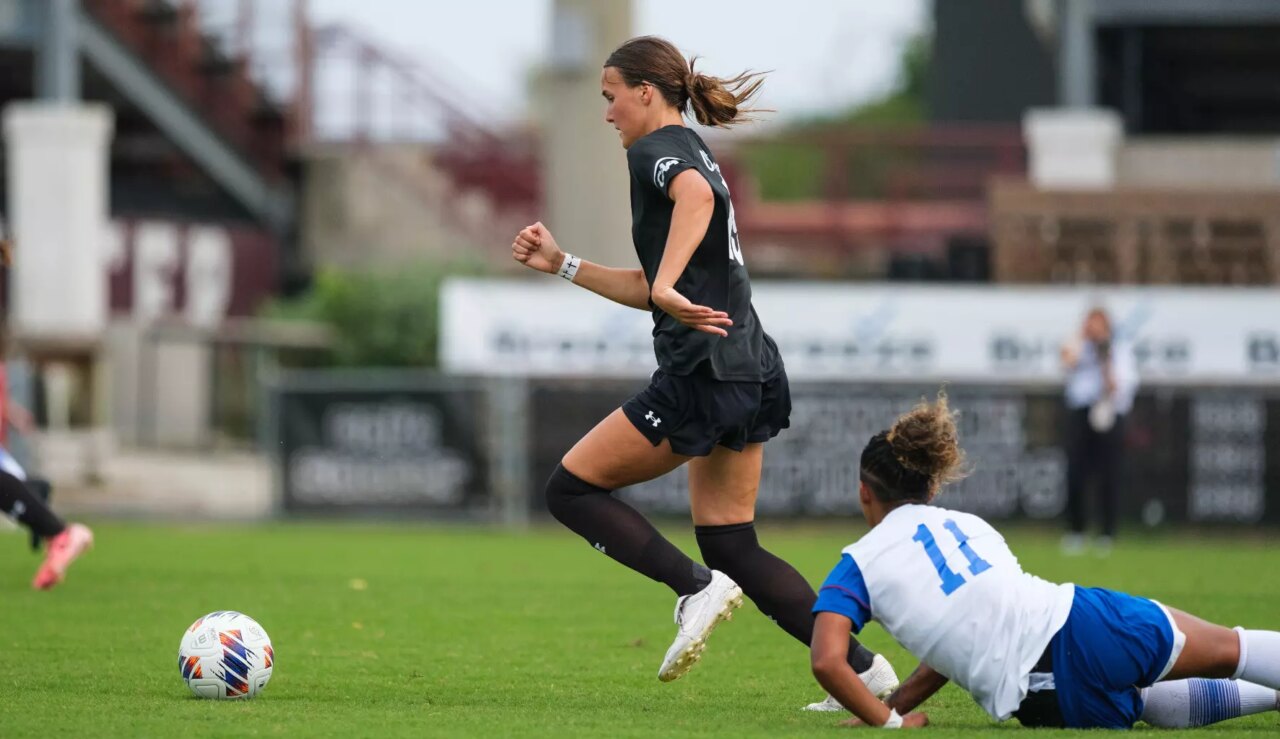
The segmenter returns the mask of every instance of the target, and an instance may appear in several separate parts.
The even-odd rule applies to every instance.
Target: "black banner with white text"
[[[1265,389],[1160,387],[1143,389],[1125,423],[1121,513],[1127,521],[1155,525],[1165,522],[1256,524],[1280,522],[1280,392]],[[959,430],[973,470],[969,477],[948,487],[938,504],[995,519],[1057,519],[1066,506],[1066,414],[1060,389],[952,385],[947,387],[952,406],[960,411]],[[918,401],[937,392],[938,386],[792,383],[792,425],[766,446],[757,510],[762,517],[817,517],[859,515],[856,497],[859,456],[866,441]],[[542,511],[540,487],[564,453],[587,431],[643,385],[643,381],[546,381],[532,383],[531,508]],[[623,498],[649,514],[688,516],[687,475],[682,468],[659,479],[620,491]]]
[[[283,388],[277,393],[279,457],[283,507],[287,512],[415,513],[458,515],[487,511],[492,504],[488,481],[488,463],[481,426],[487,399],[480,389],[401,389],[372,387],[364,390]]]

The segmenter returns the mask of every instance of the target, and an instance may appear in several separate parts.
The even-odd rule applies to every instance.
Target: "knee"
[[[544,494],[548,510],[557,520],[564,522],[566,514],[573,501],[584,495],[594,493],[608,493],[609,491],[584,481],[565,468],[562,464],[558,464],[546,483]]]
[[[697,542],[705,564],[709,567],[724,572],[730,576],[760,548],[753,522],[711,526],[701,525],[695,527]]]

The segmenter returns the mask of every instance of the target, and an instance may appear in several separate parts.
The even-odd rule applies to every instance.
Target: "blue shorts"
[[[1152,685],[1167,674],[1181,652],[1185,639],[1164,607],[1155,601],[1105,589],[1076,587],[1074,600],[1068,619],[1051,641],[1052,669],[1059,708],[1066,727],[1128,729],[1140,718],[1143,707],[1139,689]]]

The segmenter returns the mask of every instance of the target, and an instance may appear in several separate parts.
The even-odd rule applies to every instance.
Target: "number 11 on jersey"
[[[945,595],[949,596],[957,589],[966,583],[966,579],[960,574],[950,569],[939,549],[933,534],[925,524],[920,524],[912,540],[921,543],[939,575],[942,581],[940,586]],[[977,555],[968,544],[968,537],[953,520],[947,519],[943,525],[957,541],[961,552],[968,562],[971,575],[977,575],[991,568],[990,564]]]

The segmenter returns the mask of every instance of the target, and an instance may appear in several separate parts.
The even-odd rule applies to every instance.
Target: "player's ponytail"
[[[943,485],[961,479],[967,474],[965,452],[960,448],[955,420],[956,413],[950,409],[945,392],[940,391],[934,403],[923,401],[897,419],[889,431],[875,435],[863,451],[861,462],[863,477],[879,498],[885,502],[930,501]]]
[[[704,126],[720,126],[725,127],[750,119],[754,109],[744,107],[758,92],[763,82],[763,74],[744,72],[731,79],[722,79],[695,71],[696,57],[689,60],[689,71],[686,81],[690,107],[697,121]]]
[[[701,125],[725,127],[751,119],[751,114],[761,110],[745,107],[758,92],[763,82],[762,73],[745,72],[727,80],[695,71],[696,57],[686,61],[678,48],[666,40],[655,36],[641,36],[625,42],[609,56],[604,65],[618,70],[627,86],[632,88],[646,82],[659,91],[667,103],[682,113],[690,113]]]

